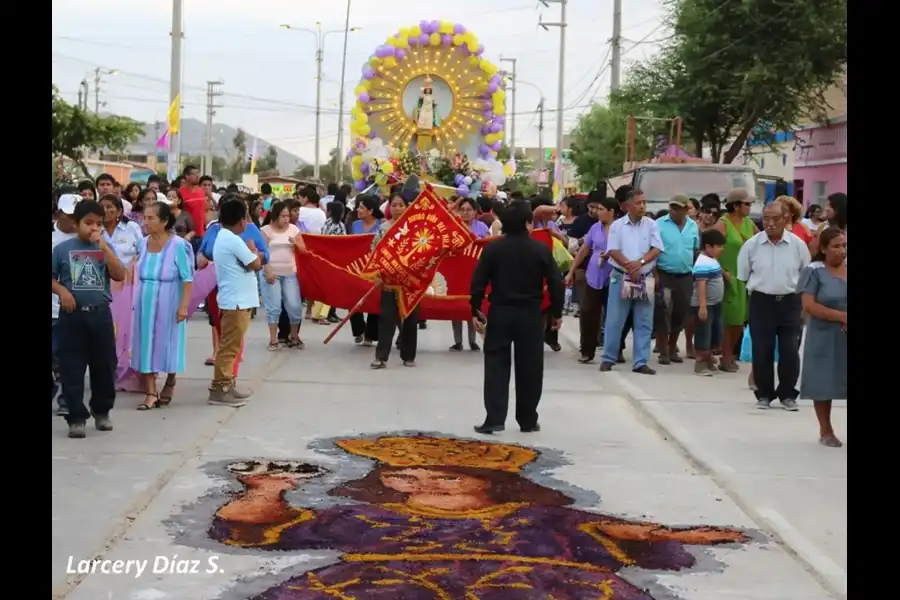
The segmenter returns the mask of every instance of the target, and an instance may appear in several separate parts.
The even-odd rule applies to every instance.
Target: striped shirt
[[[706,300],[706,306],[721,304],[724,294],[724,281],[721,266],[717,260],[705,254],[700,254],[697,259],[693,267],[692,271],[694,283],[691,301],[691,306],[700,306],[698,290],[699,283],[702,281],[707,281]]]

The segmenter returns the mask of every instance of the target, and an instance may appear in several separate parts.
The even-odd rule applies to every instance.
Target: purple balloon
[[[482,157],[486,157],[489,154],[490,148],[487,144],[483,143],[479,145],[479,152]]]
[[[475,52],[476,56],[480,56],[484,53],[485,49],[483,45],[481,44],[480,44]]]
[[[419,26],[423,33],[430,33],[430,22],[426,20],[421,20],[419,24]]]
[[[355,182],[355,188],[357,192],[361,192],[366,189],[367,185],[366,181],[364,180],[359,180]]]
[[[501,124],[501,125],[505,123],[505,115],[498,115],[494,117],[494,122]]]
[[[414,36],[412,36],[408,38],[408,42],[410,46],[415,46],[419,45],[419,38]]]
[[[406,56],[406,54],[405,50],[401,48],[397,48],[394,53],[397,60],[401,61],[405,60]]]
[[[490,129],[491,133],[497,133],[503,130],[503,125],[495,121],[492,125]]]
[[[485,99],[482,104],[484,111],[488,111],[492,108],[493,104],[489,99]]]
[[[363,91],[358,98],[361,103],[366,104],[370,101],[370,97],[367,92]]]
[[[458,186],[456,192],[457,190],[458,195],[462,196],[464,197],[468,195],[469,191],[469,187],[463,184]]]
[[[442,44],[444,47],[448,47],[452,45],[452,36],[448,34],[442,34],[441,37]]]
[[[459,34],[461,35],[466,33],[466,29],[462,24],[458,23],[457,22],[454,26],[454,34]]]
[[[434,20],[429,23],[431,23],[432,33],[439,33],[441,22],[438,20]]]
[[[454,179],[454,181],[457,186],[465,184],[464,183],[464,176],[460,174],[457,174]]]
[[[498,82],[492,81],[489,83],[488,90],[487,88],[488,93],[492,94],[498,90],[499,87],[497,83]]]
[[[502,145],[500,141],[498,141],[493,143],[490,147],[493,151],[498,152],[502,147]]]
[[[370,131],[370,132],[367,137],[369,139],[375,139],[376,135],[374,131]]]
[[[360,169],[363,174],[367,176],[369,174],[370,168],[369,163],[363,163],[361,164]]]
[[[389,56],[393,55],[394,49],[390,46],[379,46],[376,50],[376,56],[380,58],[385,58]]]
[[[375,73],[370,69],[366,71],[363,74],[364,79],[369,80],[370,80],[375,77]]]
[[[484,111],[483,112],[483,116],[484,116],[486,120],[490,120],[493,118],[493,114],[492,110],[488,109]]]
[[[464,56],[469,56],[472,54],[471,53],[468,48],[467,45],[463,44],[459,46],[458,45],[459,50],[463,53]]]
[[[419,38],[420,44],[424,45],[428,45],[429,43],[430,38],[430,34],[426,33],[423,32],[420,36]]]
[[[483,125],[480,130],[480,132],[482,136],[486,135],[490,133],[490,127],[486,125]]]

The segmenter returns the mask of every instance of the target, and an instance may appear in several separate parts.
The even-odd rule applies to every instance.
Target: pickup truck
[[[652,163],[639,165],[624,174],[607,180],[607,192],[611,197],[619,186],[627,184],[643,190],[647,203],[648,214],[657,212],[662,209],[667,209],[670,198],[676,194],[685,194],[698,200],[704,195],[710,193],[717,193],[724,203],[725,198],[730,191],[737,188],[744,188],[755,197],[751,211],[751,218],[760,222],[765,198],[765,184],[757,179],[756,174],[750,166],[744,165],[704,163]]]

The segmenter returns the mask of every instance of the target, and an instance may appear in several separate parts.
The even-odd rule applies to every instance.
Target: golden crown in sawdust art
[[[423,436],[410,436],[408,437],[382,437],[375,439],[348,439],[336,441],[336,445],[349,453],[373,459],[383,464],[395,467],[458,467],[481,468],[510,472],[516,472],[537,457],[537,452],[528,448],[513,445],[447,438],[439,438]]]

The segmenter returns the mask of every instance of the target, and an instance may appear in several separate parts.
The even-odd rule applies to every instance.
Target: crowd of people
[[[580,336],[579,363],[599,362],[604,373],[625,362],[626,337],[632,332],[631,371],[645,375],[656,375],[651,356],[662,366],[693,360],[697,376],[736,374],[743,341],[752,366],[747,379],[761,410],[778,400],[783,409],[797,411],[797,398],[814,399],[821,444],[840,447],[830,421],[831,400],[846,398],[846,194],[832,194],[824,208],[814,205],[805,211],[796,199],[783,195],[767,206],[759,227],[750,216],[752,198],[746,190],[733,190],[723,199],[713,193],[697,199],[674,193],[667,210],[649,216],[642,191],[622,185],[611,198],[596,190],[585,198],[569,197],[556,206],[548,199],[501,193],[495,198],[452,198],[448,206],[477,238],[515,238],[526,230],[546,228],[554,240],[554,251],[528,246],[534,257],[527,275],[549,284],[551,307],[537,314],[540,334],[532,336],[513,326],[534,319],[534,281],[502,275],[525,242],[489,243],[472,281],[473,319],[465,323],[468,349],[479,352],[478,331],[484,332],[486,422],[477,429],[484,434],[502,430],[510,368],[510,348],[515,346],[517,379],[520,364],[529,371],[518,390],[517,418],[523,431],[536,431],[544,344],[559,352],[558,330],[564,313],[577,316]],[[144,393],[139,411],[171,404],[178,377],[186,366],[185,322],[192,311],[192,285],[199,272],[215,264],[215,292],[203,301],[212,333],[210,403],[241,407],[252,392],[237,385],[236,375],[246,331],[258,308],[268,324],[267,350],[304,349],[301,333],[303,322],[327,324],[341,320],[335,308],[303,300],[293,252],[306,252],[302,233],[337,235],[373,233],[372,248],[416,196],[398,187],[383,196],[362,194],[351,197],[350,186],[303,187],[290,198],[276,198],[266,183],[257,194],[242,194],[236,186],[215,190],[212,181],[190,165],[171,185],[155,175],[145,185],[121,185],[107,174],[54,194],[52,241],[53,398],[69,425],[69,437],[84,438],[89,417],[102,432],[113,428],[109,415],[117,390]],[[383,290],[379,314],[353,314],[349,322],[355,344],[376,347],[371,369],[384,369],[395,346],[403,366],[415,367],[418,330],[427,327],[415,311],[401,322],[393,292]],[[450,351],[464,351],[463,321],[449,326]],[[480,299],[491,282],[491,314],[480,315]],[[83,405],[85,371],[90,371],[90,408]],[[802,379],[800,373],[800,345],[805,331],[806,343]],[[549,255],[553,269],[544,269]]]

